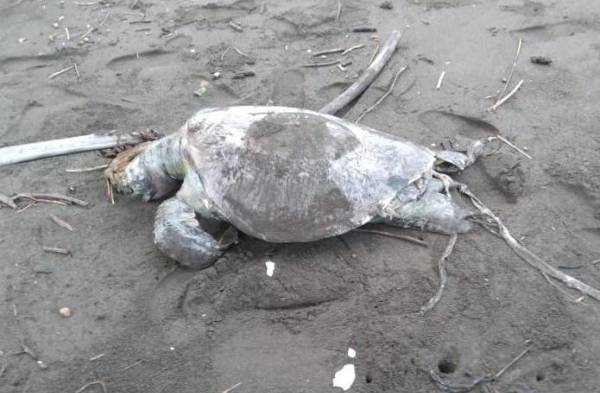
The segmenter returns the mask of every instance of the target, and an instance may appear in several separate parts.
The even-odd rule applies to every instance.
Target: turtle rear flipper
[[[154,242],[163,253],[181,264],[194,269],[202,269],[211,266],[228,246],[236,241],[231,234],[229,229],[217,240],[208,232],[201,227],[193,208],[177,196],[162,202],[158,209],[155,221],[154,234]]]
[[[472,228],[472,224],[468,219],[472,214],[467,210],[462,208],[447,195],[437,192],[430,191],[425,193],[418,199],[407,203],[397,199],[392,200],[383,210],[381,221],[387,224],[407,228],[415,228],[428,231],[447,234],[463,233],[467,232]]]

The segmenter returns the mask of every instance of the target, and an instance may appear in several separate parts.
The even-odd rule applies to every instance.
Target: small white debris
[[[51,25],[56,29],[60,28],[59,27],[59,24],[56,22]]]
[[[168,348],[172,351],[176,350],[175,349],[175,348],[171,346],[171,347]]]
[[[310,54],[311,52],[312,54],[312,50],[311,49],[307,49],[307,51],[306,52]]]
[[[341,388],[345,391],[349,389],[352,385],[355,379],[355,368],[353,364],[345,364],[343,368],[335,373],[335,377],[333,379],[333,386]]]
[[[274,272],[275,267],[275,263],[271,261],[267,261],[265,262],[266,268],[266,272],[267,276],[272,277]]]
[[[44,361],[39,360],[36,362],[41,369],[47,369],[48,367],[48,365],[43,362]]]
[[[357,357],[356,356],[356,351],[352,348],[348,348],[348,352],[347,353],[348,357],[353,358]]]
[[[66,318],[70,317],[72,314],[72,312],[70,308],[68,307],[63,307],[59,309],[59,314],[62,316]]]
[[[23,37],[22,37],[18,39],[18,42],[21,44],[25,43],[27,40],[27,38]]]

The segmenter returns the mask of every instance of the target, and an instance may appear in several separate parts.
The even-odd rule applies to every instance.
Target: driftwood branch
[[[380,51],[373,61],[356,82],[354,83],[340,95],[319,110],[320,112],[333,115],[353,101],[369,87],[394,53],[401,36],[400,31],[394,31],[383,45]]]
[[[600,301],[600,291],[571,276],[566,274],[545,261],[517,241],[508,230],[499,217],[494,214],[489,208],[470,191],[466,185],[452,181],[456,188],[463,194],[469,198],[474,206],[498,228],[494,231],[484,224],[483,227],[492,233],[502,238],[507,244],[520,258],[543,274],[553,278],[561,282],[569,288],[576,290],[583,294]]]
[[[420,310],[422,315],[434,308],[441,298],[443,293],[443,291],[447,284],[448,279],[445,265],[448,258],[452,252],[456,243],[457,239],[457,234],[452,234],[447,246],[444,252],[438,261],[438,266],[440,278],[440,284],[438,289],[436,293]]]
[[[45,158],[76,153],[105,149],[125,144],[136,144],[143,141],[142,137],[131,135],[106,135],[90,134],[88,135],[59,139],[0,148],[0,166],[35,160]]]

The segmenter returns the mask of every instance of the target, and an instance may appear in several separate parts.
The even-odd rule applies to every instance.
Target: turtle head
[[[157,155],[156,146],[157,142],[147,142],[135,146],[118,154],[109,165],[104,174],[109,186],[109,195],[114,187],[120,194],[127,194],[140,197],[145,201],[161,199],[171,195],[179,188],[180,181],[173,177],[164,170],[164,165],[161,161],[160,155]]]

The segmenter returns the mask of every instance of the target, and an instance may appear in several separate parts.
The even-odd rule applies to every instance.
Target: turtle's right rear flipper
[[[434,232],[448,234],[463,233],[468,232],[472,227],[472,223],[467,219],[472,216],[471,212],[461,207],[448,195],[442,194],[441,192],[429,191],[422,195],[419,199],[407,203],[396,200],[392,200],[383,210],[381,214],[384,223],[400,227],[419,229]]]

